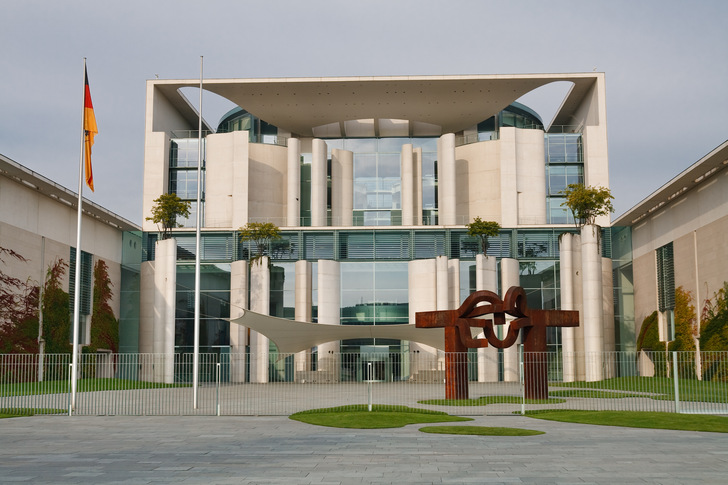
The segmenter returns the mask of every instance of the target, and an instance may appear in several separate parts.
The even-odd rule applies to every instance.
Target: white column
[[[448,266],[448,258],[445,256],[438,256],[436,259],[436,287],[437,289],[436,310],[446,310],[450,309],[449,275]]]
[[[575,274],[574,263],[574,251],[573,246],[575,235],[570,233],[564,233],[559,236],[560,258],[560,294],[561,304],[560,308],[563,310],[575,310],[574,291],[574,278]],[[563,370],[563,382],[574,382],[576,373],[575,363],[574,328],[570,327],[561,328]]]
[[[451,133],[440,136],[438,147],[439,154],[438,163],[438,203],[439,225],[454,225],[457,223],[456,218],[456,178],[455,155],[455,135]]]
[[[327,225],[327,145],[323,140],[317,139],[312,139],[312,146],[311,183],[311,227],[321,227]]]
[[[300,260],[295,263],[295,320],[301,322],[312,322],[312,266],[311,262],[304,260]],[[305,372],[311,370],[310,361],[311,349],[297,353],[294,358],[294,368],[296,373],[300,371]],[[294,378],[298,383],[298,377]]]
[[[423,198],[422,175],[422,147],[414,148],[413,155],[413,168],[414,202],[414,223],[417,225],[423,225],[423,217],[422,213],[423,209]]]
[[[174,377],[175,314],[176,292],[176,264],[177,252],[176,239],[173,238],[157,242],[155,251],[154,300],[154,329],[153,350],[155,355],[154,370],[155,382],[173,383]]]
[[[340,263],[332,260],[318,260],[318,324],[340,325]],[[340,377],[340,341],[333,341],[318,346],[318,370],[329,372],[333,381],[338,382]]]
[[[482,254],[476,254],[476,291],[485,290],[491,291],[497,294],[497,261],[495,257],[487,257]],[[498,350],[494,347],[491,346],[478,349],[478,382],[493,382],[498,381]],[[482,331],[478,338],[483,338]]]
[[[346,150],[332,149],[332,225],[348,227],[353,225],[353,152]]]
[[[300,226],[300,162],[301,155],[300,140],[295,138],[288,138],[287,167],[287,226],[291,227]]]
[[[449,259],[447,263],[448,269],[448,280],[449,304],[449,309],[454,309],[459,308],[460,304],[462,303],[460,297],[460,259]]]
[[[409,226],[414,225],[415,221],[414,214],[415,216],[414,205],[415,196],[414,179],[414,156],[412,144],[404,144],[401,149],[401,200],[402,226]]]
[[[248,303],[248,270],[249,264],[247,260],[233,261],[231,265],[230,283],[231,289],[230,300],[230,318],[233,319],[237,318],[243,314],[244,310],[249,308]],[[230,366],[231,364],[230,376],[231,382],[241,383],[245,382],[246,370],[246,362],[247,328],[236,324],[230,323],[230,341],[231,347]]]
[[[437,264],[435,259],[421,259],[409,261],[408,266],[408,283],[409,323],[414,325],[417,312],[437,310]],[[410,342],[410,378],[417,378],[420,371],[434,371],[443,369],[438,369],[437,354],[436,348],[416,342]]]
[[[251,284],[250,307],[253,312],[268,315],[270,310],[270,283],[269,260],[268,256],[263,256],[254,263],[251,267]],[[268,382],[269,372],[269,340],[264,335],[252,330],[250,332],[250,382],[255,383],[264,383]]]
[[[603,295],[601,254],[599,245],[600,229],[597,225],[586,225],[581,229],[582,257],[582,273],[584,344],[586,367],[586,381],[598,381],[603,379]]]
[[[519,264],[518,260],[510,258],[501,258],[501,279],[502,295],[503,298],[510,287],[520,285],[519,270]],[[511,382],[519,380],[518,350],[518,346],[521,342],[520,334],[513,346],[503,349],[504,373],[504,381]],[[503,338],[507,334],[509,323],[506,323],[503,327],[501,335]],[[507,322],[513,319],[506,318]]]

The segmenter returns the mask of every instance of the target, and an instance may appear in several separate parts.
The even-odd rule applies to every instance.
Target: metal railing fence
[[[69,354],[22,354],[0,355],[0,410],[31,410],[53,414],[98,415],[286,415],[306,410],[353,405],[379,404],[436,410],[465,415],[504,414],[552,409],[614,410],[728,414],[728,352],[641,352],[610,352],[587,354],[500,352],[492,348],[450,357],[463,364],[467,379],[459,381],[467,400],[445,400],[445,353],[312,353],[253,355],[246,353],[200,353],[198,403],[193,402],[192,377],[192,354],[81,354],[76,374],[78,381],[75,407],[71,410],[71,359]]]

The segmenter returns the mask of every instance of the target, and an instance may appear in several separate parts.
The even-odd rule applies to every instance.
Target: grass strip
[[[463,435],[492,436],[530,436],[544,434],[546,433],[541,431],[525,429],[501,427],[464,426],[427,426],[419,429],[421,431],[427,433],[440,434]]]
[[[527,411],[525,415],[532,418],[563,422],[624,427],[692,431],[728,433],[728,418],[723,416],[682,414],[658,412],[630,411],[593,411],[571,410],[542,410],[540,411]]]
[[[83,392],[146,389],[188,387],[192,385],[184,383],[169,384],[125,379],[107,378],[91,378],[89,379],[80,379],[77,384],[77,392]],[[6,384],[0,385],[0,397],[20,396],[27,395],[61,394],[70,392],[68,380],[62,380],[35,382],[29,382]]]
[[[402,406],[373,405],[372,412],[368,411],[367,405],[353,405],[340,407],[309,410],[293,414],[288,418],[313,425],[342,428],[367,429],[396,428],[411,424],[472,421],[471,418],[452,416],[445,413]]]
[[[571,390],[549,391],[549,396],[569,398],[570,397],[587,398],[606,399],[634,397],[643,398],[653,398],[656,396],[645,394],[641,394],[626,392],[605,391],[596,389],[575,389]]]
[[[581,381],[552,383],[551,385],[557,387],[627,391],[639,393],[649,393],[656,394],[648,397],[658,400],[674,400],[674,380],[666,377],[650,377],[628,376],[606,379],[601,381],[589,382]],[[714,381],[700,381],[696,379],[686,379],[682,378],[678,380],[680,399],[684,401],[697,402],[710,402],[723,403],[728,402],[728,384]]]
[[[456,400],[440,399],[426,400],[418,401],[419,404],[449,406],[483,406],[491,404],[521,404],[524,400],[518,396],[485,396],[475,399]],[[567,401],[560,399],[536,400],[533,399],[526,399],[525,404],[559,404]]]
[[[62,409],[46,408],[0,408],[0,419],[7,418],[29,416],[44,414],[64,414],[68,412]]]

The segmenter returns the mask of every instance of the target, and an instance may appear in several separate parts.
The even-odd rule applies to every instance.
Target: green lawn
[[[558,397],[573,397],[584,398],[607,399],[634,397],[649,398],[653,398],[654,396],[647,394],[640,394],[628,392],[605,391],[597,389],[574,389],[570,390],[549,391],[549,396]]]
[[[456,400],[438,399],[417,401],[419,404],[449,406],[483,406],[491,404],[499,404],[503,403],[508,404],[521,404],[524,400],[518,396],[485,396],[475,399]],[[567,401],[560,399],[536,400],[532,399],[526,399],[526,404],[559,404]]]
[[[120,390],[180,387],[190,387],[190,384],[167,384],[123,379],[107,378],[95,378],[91,379],[80,379],[77,383],[77,392]],[[66,393],[70,392],[70,383],[66,380],[57,380],[53,381],[31,382],[4,384],[0,385],[0,397],[18,396],[25,395],[58,394]]]
[[[466,435],[489,436],[530,436],[544,434],[546,432],[526,429],[499,427],[465,426],[427,426],[419,429],[421,431],[426,433],[441,434]]]
[[[698,415],[654,412],[632,411],[593,411],[571,410],[544,410],[540,411],[527,411],[526,415],[532,418],[573,423],[625,427],[692,431],[715,432],[728,433],[728,417],[709,415]]]
[[[354,405],[332,408],[316,409],[295,413],[288,418],[310,424],[330,427],[364,429],[395,428],[411,424],[472,421],[471,418],[452,416],[445,413],[421,409],[410,408],[405,406],[373,405],[371,413],[368,410],[367,405]]]
[[[64,414],[68,412],[62,409],[40,408],[0,408],[0,419],[7,418],[27,416],[31,416],[39,414]]]
[[[588,389],[614,390],[653,394],[652,399],[669,400],[674,400],[674,380],[663,377],[618,377],[595,382],[584,382],[552,383],[550,387],[563,387]],[[699,381],[695,379],[679,379],[679,386],[680,400],[685,401],[708,402],[728,402],[728,384],[720,382],[706,381]]]

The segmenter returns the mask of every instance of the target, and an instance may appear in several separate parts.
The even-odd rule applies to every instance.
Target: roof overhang
[[[417,328],[412,324],[388,325],[332,325],[294,321],[244,310],[243,315],[229,321],[244,326],[262,334],[274,342],[281,353],[292,353],[309,350],[313,347],[332,341],[361,338],[382,338],[413,341],[431,346],[438,349],[444,350],[444,328]]]
[[[401,120],[439,127],[442,133],[455,133],[471,127],[496,114],[522,96],[535,89],[553,82],[566,81],[574,83],[552,123],[568,125],[592,87],[603,73],[567,74],[477,75],[453,76],[349,77],[315,78],[221,79],[204,79],[204,89],[224,97],[261,119],[297,136],[314,136],[314,128],[355,120]],[[150,80],[154,87],[179,108],[189,109],[179,90],[186,87],[199,87],[199,80]]]
[[[728,139],[712,151],[637,204],[612,222],[612,226],[632,226],[678,198],[687,192],[706,182],[711,177],[728,167]]]
[[[56,202],[77,209],[78,201],[78,193],[70,190],[35,172],[5,156],[0,155],[0,174],[12,180],[40,193]],[[121,231],[137,231],[142,230],[139,226],[93,202],[83,198],[83,213],[88,216]]]

